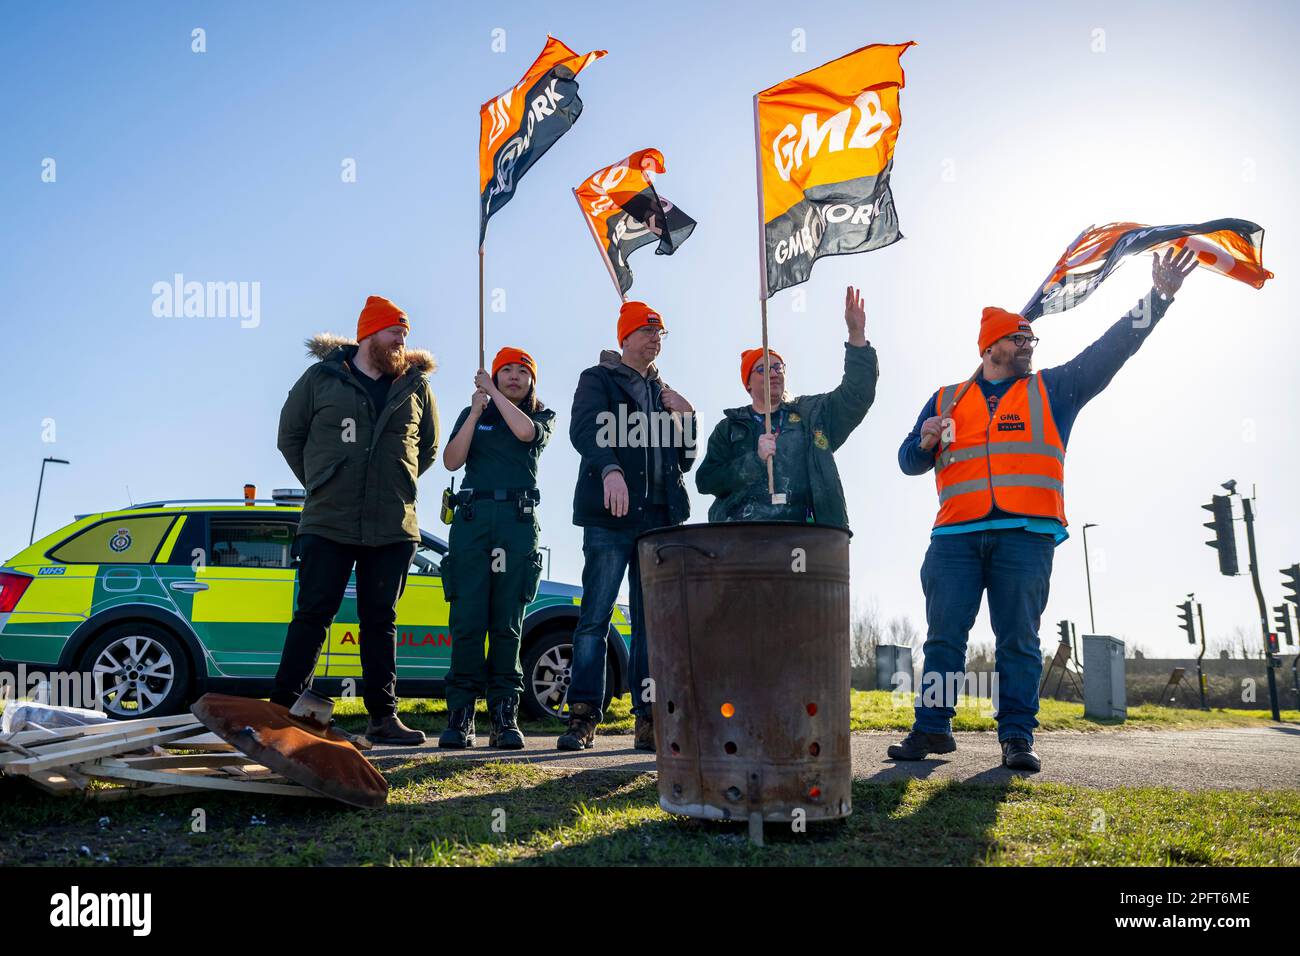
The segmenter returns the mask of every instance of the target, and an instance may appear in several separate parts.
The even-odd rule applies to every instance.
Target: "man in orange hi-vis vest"
[[[1033,746],[1042,663],[1038,629],[1047,600],[1054,547],[1065,539],[1064,470],[1066,445],[1078,411],[1104,388],[1155,327],[1196,262],[1194,250],[1168,250],[1163,258],[1153,254],[1153,289],[1138,306],[1068,364],[1032,373],[1032,356],[1037,340],[1027,319],[993,306],[984,310],[978,340],[983,365],[973,382],[942,387],[930,398],[898,453],[902,471],[916,476],[934,469],[940,507],[920,576],[926,600],[927,636],[912,732],[899,744],[888,747],[890,758],[916,760],[957,749],[951,730],[956,693],[963,686],[967,639],[986,590],[995,638],[996,676],[994,699],[1003,767],[1036,771],[1042,766]]]

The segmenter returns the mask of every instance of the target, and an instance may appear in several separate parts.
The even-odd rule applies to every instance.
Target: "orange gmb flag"
[[[761,183],[767,295],[807,280],[817,257],[862,252],[888,245],[901,238],[889,183],[893,154],[901,123],[899,93],[905,83],[900,57],[913,43],[869,45],[763,91],[755,96],[757,150]]]
[[[558,39],[548,36],[544,49],[517,84],[502,94],[483,104],[480,111],[480,245],[483,240],[489,218],[512,198],[518,180],[580,116],[583,105],[579,97],[576,75],[593,62],[607,54],[602,49],[579,55]]]
[[[655,176],[666,171],[662,153],[656,149],[648,148],[637,151],[619,162],[597,171],[575,189],[576,196],[615,274],[620,293],[627,294],[634,278],[626,261],[631,252],[652,242],[658,242],[657,254],[671,255],[689,237],[697,222],[657,192],[654,185]]]
[[[1151,226],[1130,222],[1121,222],[1086,228],[1067,249],[1021,313],[1031,321],[1047,313],[1062,312],[1079,304],[1128,257],[1137,254],[1189,247],[1196,252],[1198,266],[1246,283],[1258,289],[1274,275],[1262,267],[1263,227],[1246,220],[1227,218],[1195,224]]]

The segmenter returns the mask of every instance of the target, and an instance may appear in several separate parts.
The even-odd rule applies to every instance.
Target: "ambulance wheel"
[[[189,658],[180,640],[163,628],[149,623],[137,622],[118,625],[106,630],[90,642],[81,658],[80,670],[91,675],[102,675],[101,703],[106,714],[115,719],[131,719],[148,716],[167,716],[182,711],[191,682]]]
[[[524,676],[524,691],[521,702],[524,713],[532,719],[567,720],[567,695],[571,680],[571,670],[573,655],[573,629],[567,628],[545,632],[528,645],[522,657],[521,664]],[[606,693],[601,711],[608,713],[617,677],[613,661],[607,658]]]

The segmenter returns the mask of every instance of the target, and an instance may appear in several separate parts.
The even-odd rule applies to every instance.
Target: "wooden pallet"
[[[25,779],[41,791],[56,796],[77,796],[90,800],[116,800],[137,796],[159,796],[211,791],[315,798],[318,794],[275,773],[211,733],[190,714],[173,717],[114,722],[48,731],[32,730],[0,737],[0,773]]]

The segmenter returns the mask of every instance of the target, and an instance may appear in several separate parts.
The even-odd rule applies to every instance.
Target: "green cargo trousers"
[[[469,518],[465,507],[457,508],[451,527],[448,552],[441,565],[444,593],[450,604],[451,664],[444,683],[449,710],[471,706],[475,700],[518,699],[524,687],[520,657],[521,630],[525,606],[535,598],[541,577],[542,559],[538,546],[539,530],[535,517],[520,519],[515,501],[477,500]]]

